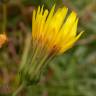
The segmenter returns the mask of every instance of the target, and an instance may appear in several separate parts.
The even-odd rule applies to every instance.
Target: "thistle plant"
[[[28,47],[26,51],[20,66],[20,70],[21,84],[23,81],[23,84],[27,86],[29,84],[34,84],[34,82],[38,81],[41,74],[43,70],[44,70],[48,63],[50,61],[55,57],[58,55],[62,54],[66,51],[71,48],[81,35],[82,33],[81,31],[78,35],[77,32],[78,18],[76,12],[74,12],[72,11],[66,19],[66,16],[68,12],[68,8],[65,7],[61,8],[59,8],[55,13],[55,5],[54,5],[51,10],[50,13],[46,8],[44,11],[43,5],[41,9],[40,7],[40,5],[36,11],[34,8],[32,19],[32,33],[31,40],[27,41],[27,47]],[[18,94],[19,90],[21,90],[23,86],[21,86],[18,91],[14,93],[13,96],[16,96],[17,92]]]

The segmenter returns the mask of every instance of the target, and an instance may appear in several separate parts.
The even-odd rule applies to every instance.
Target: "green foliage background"
[[[18,71],[20,62],[22,55],[24,47],[24,41],[26,41],[25,37],[31,30],[31,22],[32,10],[39,5],[43,5],[50,10],[50,9],[53,5],[55,2],[57,4],[57,8],[65,5],[66,6],[68,7],[70,11],[72,10],[76,11],[80,19],[79,20],[79,25],[78,32],[82,31],[80,30],[85,30],[84,34],[82,36],[73,48],[65,53],[64,55],[56,57],[49,65],[44,74],[41,78],[39,83],[40,84],[31,86],[27,89],[27,93],[23,92],[21,96],[25,96],[24,93],[27,96],[96,96],[96,0],[4,0],[8,2],[6,2],[7,12],[7,18],[6,33],[8,36],[9,40],[8,44],[6,44],[0,50],[0,91],[1,95],[0,96],[10,96],[11,92],[16,89],[16,88],[18,84],[18,76],[16,75]],[[4,32],[3,31],[2,29],[3,23],[3,13],[2,4],[1,0],[0,3],[0,33]]]

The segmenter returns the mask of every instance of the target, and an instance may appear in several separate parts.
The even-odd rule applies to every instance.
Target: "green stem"
[[[13,96],[18,96],[18,95],[22,90],[25,86],[25,82],[23,82],[18,88],[12,95]]]
[[[6,29],[7,19],[7,13],[6,8],[6,4],[4,2],[3,7],[3,28],[2,28],[4,33],[5,31],[6,33]]]

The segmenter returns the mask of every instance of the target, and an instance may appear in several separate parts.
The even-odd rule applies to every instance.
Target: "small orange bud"
[[[8,39],[6,35],[7,34],[0,34],[0,49],[2,46]]]

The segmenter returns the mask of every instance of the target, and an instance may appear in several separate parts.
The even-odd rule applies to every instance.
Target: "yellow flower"
[[[7,36],[4,34],[0,34],[0,48],[1,48],[3,44],[7,41]]]
[[[47,52],[48,53],[51,55],[55,54],[56,55],[62,53],[63,53],[74,45],[74,44],[78,39],[81,36],[82,32],[80,34],[76,35],[77,33],[77,27],[78,21],[77,14],[75,12],[71,12],[71,14],[67,17],[66,21],[65,19],[67,14],[68,9],[66,7],[60,8],[54,13],[55,7],[54,5],[50,12],[47,9],[44,11],[42,6],[41,10],[39,5],[37,12],[36,10],[33,11],[32,24],[32,34],[33,46],[36,46],[37,43],[37,47],[40,47],[40,50],[46,50],[45,53]]]
[[[68,9],[66,7],[60,8],[55,12],[54,13],[55,7],[54,5],[50,12],[46,9],[44,12],[43,6],[41,9],[39,6],[37,11],[35,10],[33,11],[32,22],[32,46],[29,42],[25,43],[29,45],[25,47],[28,47],[30,44],[31,46],[32,47],[25,51],[25,54],[22,60],[20,68],[22,76],[21,74],[21,76],[22,80],[28,81],[26,80],[32,81],[36,81],[39,77],[42,72],[42,71],[46,66],[50,60],[54,58],[54,56],[58,55],[59,54],[63,53],[74,45],[74,44],[78,39],[81,36],[82,32],[81,33],[77,35],[77,26],[78,20],[77,16],[75,12],[71,12],[71,14],[67,17],[66,21],[65,19],[67,14]],[[26,56],[26,60],[25,58]]]

